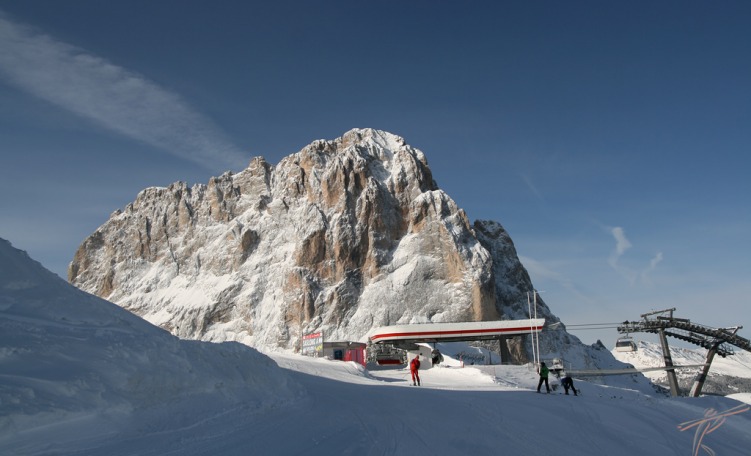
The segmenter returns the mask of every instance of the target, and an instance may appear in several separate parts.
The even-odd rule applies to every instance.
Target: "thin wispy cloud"
[[[641,276],[641,280],[646,283],[648,283],[651,281],[649,276],[657,267],[659,263],[661,263],[663,259],[663,255],[662,252],[658,252],[652,259],[649,264],[649,265],[646,269],[642,271]]]
[[[624,230],[620,227],[614,227],[610,229],[612,235],[616,241],[616,245],[614,250],[610,256],[608,262],[614,269],[618,269],[618,262],[621,257],[632,245],[626,237]]]
[[[543,198],[542,194],[527,175],[523,174],[520,174],[520,177],[530,190],[538,199],[543,200]]]
[[[569,283],[569,281],[563,277],[560,273],[545,265],[539,261],[525,256],[519,255],[519,259],[531,275],[540,278],[551,279],[562,284],[565,283]]]
[[[520,255],[519,259],[529,273],[535,280],[548,281],[553,281],[577,297],[583,302],[590,302],[590,298],[578,290],[573,281],[557,270],[557,268],[532,258]]]
[[[15,23],[0,10],[0,77],[9,83],[35,96],[88,119],[101,126],[162,150],[178,157],[192,161],[213,170],[242,165],[247,159],[245,154],[229,140],[212,121],[198,112],[178,95],[150,81],[145,77],[113,64],[80,48],[54,39],[30,27]]]
[[[632,244],[626,236],[624,229],[621,227],[608,228],[615,241],[615,246],[613,251],[608,259],[608,263],[615,271],[628,280],[632,286],[639,280],[645,284],[651,284],[650,275],[657,267],[659,263],[663,261],[663,255],[660,251],[650,260],[649,265],[640,271],[636,268],[630,268],[620,264],[620,259],[628,250],[632,248]]]

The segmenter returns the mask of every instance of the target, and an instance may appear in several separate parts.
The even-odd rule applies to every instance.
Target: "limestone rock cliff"
[[[323,330],[328,340],[361,338],[372,326],[422,322],[472,321],[527,317],[527,294],[533,287],[506,231],[496,222],[477,221],[473,226],[455,202],[436,185],[424,154],[388,132],[357,128],[332,141],[318,140],[274,166],[257,156],[243,172],[211,178],[207,185],[188,186],[180,181],[166,188],[145,188],[129,206],[117,211],[80,246],[68,270],[71,284],[110,300],[183,338],[223,341],[236,340],[264,348],[296,348],[303,332]],[[542,302],[538,311],[552,321],[558,321]],[[522,359],[526,354],[520,346],[511,349]]]

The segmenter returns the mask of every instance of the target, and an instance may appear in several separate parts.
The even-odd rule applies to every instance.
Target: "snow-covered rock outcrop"
[[[148,188],[123,210],[113,213],[108,221],[82,243],[69,268],[69,282],[120,305],[183,338],[218,341],[234,340],[269,349],[298,347],[303,332],[323,330],[328,340],[359,339],[372,327],[403,323],[473,321],[526,317],[528,293],[533,287],[506,231],[496,222],[478,221],[472,226],[463,210],[435,184],[424,154],[393,134],[371,129],[355,129],[332,141],[318,140],[274,166],[259,157],[253,158],[248,168],[237,174],[227,173],[204,184],[189,187],[180,181],[166,188]],[[560,329],[552,344],[580,343]],[[542,301],[538,313],[552,322],[559,321]],[[525,349],[515,340],[510,348],[519,360],[526,358]]]

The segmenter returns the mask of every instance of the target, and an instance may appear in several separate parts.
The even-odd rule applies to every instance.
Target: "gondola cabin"
[[[635,342],[634,342],[633,338],[629,337],[621,337],[616,341],[615,352],[632,352],[637,351],[637,347]]]

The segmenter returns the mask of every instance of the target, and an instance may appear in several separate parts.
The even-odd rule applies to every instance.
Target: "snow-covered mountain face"
[[[736,350],[735,354],[725,357],[715,356],[713,360],[703,388],[701,393],[725,395],[751,392],[751,353],[741,350]],[[615,358],[622,362],[630,364],[637,368],[646,368],[661,367],[665,366],[661,345],[645,341],[637,341],[637,351],[629,352],[612,352]],[[690,349],[670,346],[672,362],[676,366],[681,366],[702,364],[706,362],[707,349]],[[692,386],[699,372],[699,368],[689,368],[676,370],[679,386],[684,393],[688,392]],[[654,383],[668,388],[667,374],[663,371],[644,372],[644,375]]]
[[[490,221],[469,222],[465,213],[435,184],[424,154],[388,132],[357,128],[332,141],[318,140],[274,166],[257,156],[243,172],[211,178],[208,184],[189,187],[180,181],[165,188],[148,188],[123,210],[114,212],[108,221],[82,243],[69,268],[69,281],[80,288],[110,300],[181,337],[215,341],[234,340],[265,349],[298,348],[302,333],[323,330],[327,340],[359,339],[375,326],[410,323],[494,320],[504,318],[527,318],[527,292],[533,289],[528,274],[519,261],[511,239],[500,224]],[[560,330],[551,332],[553,346],[580,342]],[[559,321],[541,300],[537,313],[551,322]],[[509,344],[518,360],[526,359],[526,351],[517,341]]]

